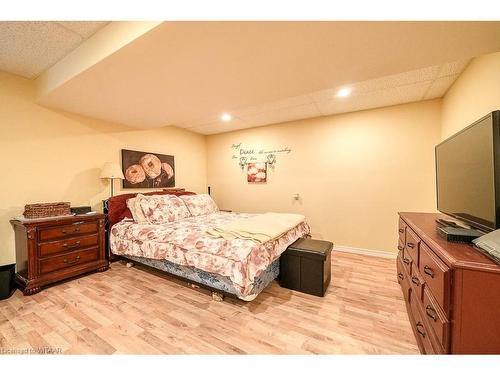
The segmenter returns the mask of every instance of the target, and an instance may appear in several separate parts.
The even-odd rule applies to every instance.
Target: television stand
[[[399,213],[399,238],[397,264],[397,279],[401,286],[410,322],[420,349],[422,353],[433,354],[449,353],[454,354],[500,354],[500,266],[471,244],[447,241],[438,235],[438,219],[447,219],[445,215],[434,213]]]

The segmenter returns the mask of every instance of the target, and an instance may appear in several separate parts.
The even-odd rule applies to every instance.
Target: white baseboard
[[[374,250],[359,248],[344,246],[334,246],[332,251],[337,251],[342,252],[351,253],[370,256],[385,258],[390,259],[396,259],[397,255],[396,253],[384,252],[385,251]]]

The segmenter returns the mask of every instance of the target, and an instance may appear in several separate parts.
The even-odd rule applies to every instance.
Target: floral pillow
[[[213,200],[208,194],[200,194],[198,195],[190,195],[180,196],[189,210],[190,214],[193,216],[207,215],[208,214],[219,211],[217,204]]]
[[[191,216],[189,211],[183,201],[178,197],[174,195],[158,195],[146,196],[138,194],[136,202],[136,210],[141,212],[148,224],[162,224],[176,221]]]

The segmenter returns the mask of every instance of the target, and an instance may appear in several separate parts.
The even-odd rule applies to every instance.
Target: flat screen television
[[[441,212],[466,222],[473,227],[487,231],[495,230],[500,227],[500,111],[494,111],[436,146],[435,150],[437,193],[437,208]]]

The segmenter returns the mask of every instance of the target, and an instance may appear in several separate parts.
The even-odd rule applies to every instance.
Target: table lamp
[[[105,179],[110,179],[111,191],[111,196],[113,196],[114,192],[114,179],[124,179],[124,176],[121,168],[118,163],[110,162],[106,162],[108,163],[105,163],[101,171],[100,178]]]

